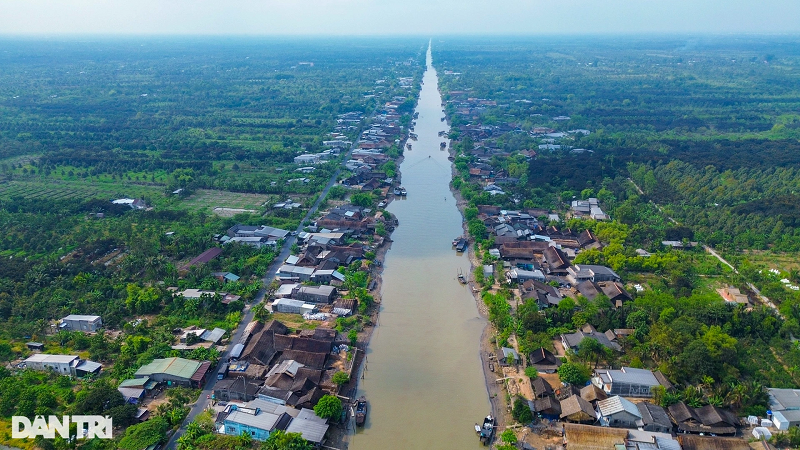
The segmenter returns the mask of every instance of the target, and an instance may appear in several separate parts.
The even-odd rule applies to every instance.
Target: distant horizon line
[[[200,33],[74,33],[70,32],[58,33],[6,33],[0,32],[0,39],[8,38],[25,39],[35,38],[42,39],[71,38],[242,38],[277,38],[281,39],[294,38],[424,38],[429,39],[482,37],[491,38],[531,38],[554,37],[564,38],[625,37],[669,37],[673,38],[678,37],[777,37],[800,38],[800,31],[786,32],[675,32],[661,31],[657,32],[602,32],[580,33],[456,33],[434,34],[430,33],[384,34],[279,34],[215,33],[204,34]]]

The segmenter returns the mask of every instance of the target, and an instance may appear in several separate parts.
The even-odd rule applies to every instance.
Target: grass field
[[[265,209],[262,205],[273,197],[269,195],[231,192],[227,191],[199,189],[195,191],[192,195],[180,202],[180,206],[188,209],[204,211],[210,213],[214,212],[214,208],[248,209],[261,212]]]
[[[763,265],[770,269],[774,268],[788,272],[792,269],[800,269],[800,255],[793,253],[774,253],[770,251],[744,251],[744,257],[750,262],[757,265]]]

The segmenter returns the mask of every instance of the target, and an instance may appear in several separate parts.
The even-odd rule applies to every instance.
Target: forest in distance
[[[501,347],[513,342],[525,356],[582,327],[634,331],[621,339],[618,353],[588,345],[565,355],[562,381],[585,385],[593,368],[626,366],[662,371],[675,388],[658,394],[657,403],[722,406],[741,416],[765,414],[769,406],[766,388],[798,388],[800,380],[800,302],[800,266],[800,39],[779,36],[691,37],[444,37],[431,38],[432,52],[450,130],[454,190],[464,202],[464,222],[476,257],[496,274],[486,277],[480,265],[472,275]],[[294,158],[327,150],[332,139],[357,142],[375,113],[391,104],[406,134],[412,123],[428,38],[144,38],[44,40],[0,38],[0,246],[0,445],[9,439],[1,433],[12,415],[104,413],[135,430],[113,444],[89,441],[78,448],[135,448],[155,435],[180,427],[199,390],[174,389],[147,425],[134,425],[133,410],[116,395],[118,384],[153,359],[176,356],[217,362],[221,353],[214,349],[176,350],[173,330],[191,327],[234,331],[259,291],[277,289],[261,280],[281,248],[220,244],[220,237],[236,224],[312,229],[301,220],[337,170],[341,172],[319,211],[350,203],[385,215],[384,192],[341,183],[359,174],[343,166],[346,151],[309,167]],[[499,236],[487,212],[492,210],[532,212],[544,231],[574,236],[589,230],[599,244],[571,255],[573,264],[604,265],[617,273],[630,298],[619,305],[602,293],[592,300],[577,291],[556,306],[543,307],[505,276],[516,262],[498,258]],[[32,354],[26,343],[43,342],[47,353],[77,354],[105,365],[99,377],[76,379],[19,368],[18,363]],[[52,324],[65,315],[100,314],[108,331],[94,334],[53,330]],[[355,300],[368,300],[366,272],[358,262],[340,267]],[[199,431],[182,449],[253,448],[257,442],[215,439]],[[380,150],[389,158],[371,170],[396,178],[405,139]],[[352,341],[370,317],[362,312],[335,322],[338,331]],[[608,217],[598,220],[575,214],[572,202],[596,199]],[[223,304],[218,296],[185,299],[173,291],[194,288],[235,294],[240,299]],[[191,259],[216,246],[222,253],[204,265],[185,268]],[[721,291],[738,288],[752,302],[746,306],[724,300]],[[142,199],[147,206],[139,210],[110,202],[120,198]],[[318,325],[297,317],[291,331],[312,330]],[[703,249],[705,245],[715,249],[736,268],[735,272]],[[60,450],[66,443],[13,443]],[[775,440],[800,445],[800,433]],[[258,310],[260,320],[289,317]],[[366,267],[375,265],[375,252],[365,252]],[[237,281],[220,280],[219,273],[236,273]],[[565,284],[551,278],[549,286],[567,291]],[[206,417],[193,430],[213,428]],[[383,227],[369,241],[387,235]]]

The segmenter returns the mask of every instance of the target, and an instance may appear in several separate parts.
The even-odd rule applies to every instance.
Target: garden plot
[[[243,212],[256,213],[263,211],[265,203],[271,196],[263,194],[241,193],[227,191],[198,189],[182,203],[188,208],[195,210],[200,210],[217,214],[224,217],[229,217]]]

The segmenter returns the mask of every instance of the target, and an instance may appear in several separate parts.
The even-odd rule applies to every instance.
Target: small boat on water
[[[442,117],[441,120],[443,122],[447,119],[444,117]]]
[[[468,247],[468,243],[467,239],[462,238],[461,237],[455,245],[456,249],[457,252],[461,252],[462,253],[466,251]]]
[[[404,196],[403,197],[407,196],[407,192],[405,188],[401,187],[400,188],[400,196]]]
[[[445,142],[441,142],[440,145],[440,150],[445,150],[447,144]]]
[[[368,407],[367,402],[365,396],[360,396],[355,403],[355,418],[357,426],[363,426],[365,423]]]
[[[448,156],[448,160],[450,161],[454,161],[455,159],[455,157],[453,156]]]
[[[401,195],[401,191],[400,188],[396,188],[393,190],[393,194],[396,196],[400,196]]]
[[[476,432],[479,436],[480,441],[484,446],[488,446],[491,442],[494,434],[495,426],[495,419],[489,414],[484,420],[482,425],[475,424],[475,428]]]
[[[452,240],[452,246],[455,247],[460,241],[464,239],[464,236],[460,236]]]
[[[458,272],[458,279],[461,284],[467,284],[467,281],[463,273],[459,267]]]
[[[409,133],[409,137],[413,140],[416,141],[418,137],[418,135],[414,133]]]
[[[406,146],[409,151],[413,150],[412,149],[412,144],[408,143],[407,142]]]

